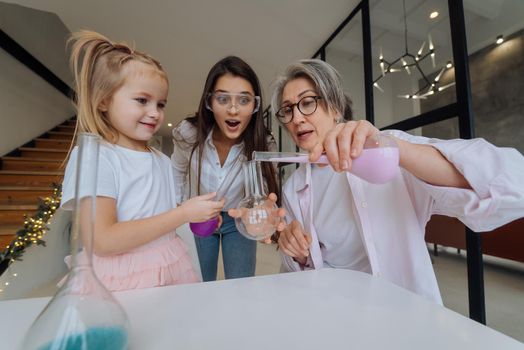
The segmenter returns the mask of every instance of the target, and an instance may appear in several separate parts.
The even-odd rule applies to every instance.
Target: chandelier
[[[409,52],[408,43],[405,0],[403,0],[404,32],[405,46],[405,53],[399,57],[392,61],[385,60],[381,51],[379,58],[380,61],[381,75],[373,81],[373,86],[382,92],[385,92],[378,83],[382,78],[391,73],[400,72],[404,71],[410,76],[412,69],[419,72],[422,78],[423,83],[421,88],[415,92],[410,94],[398,95],[398,97],[408,99],[426,99],[428,96],[453,86],[455,82],[444,85],[441,84],[440,79],[445,70],[450,69],[453,64],[449,61],[432,80],[425,73],[421,67],[420,63],[430,58],[432,63],[433,68],[436,68],[435,61],[435,50],[430,34],[428,37],[428,48],[425,52],[426,41],[423,42],[416,55]]]

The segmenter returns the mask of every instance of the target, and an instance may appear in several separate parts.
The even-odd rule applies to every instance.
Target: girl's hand
[[[310,253],[309,248],[312,240],[311,235],[305,232],[301,224],[296,220],[294,220],[281,231],[278,241],[279,246],[285,254],[293,258],[298,262],[302,264],[305,264]]]
[[[327,134],[323,142],[318,144],[310,151],[309,158],[312,162],[318,160],[321,154],[325,152],[330,164],[336,172],[351,170],[352,159],[357,158],[361,153],[366,139],[380,131],[366,120],[360,120],[358,121],[350,121],[338,124],[331,130]]]
[[[217,193],[209,193],[201,196],[194,197],[182,203],[180,207],[184,212],[187,222],[201,222],[206,221],[218,216],[226,201],[223,199],[219,201],[212,201],[216,194]]]

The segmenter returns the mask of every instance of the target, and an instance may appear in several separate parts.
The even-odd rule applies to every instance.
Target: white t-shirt
[[[150,152],[143,152],[131,150],[120,146],[103,142],[100,146],[96,192],[98,196],[108,197],[116,199],[117,218],[118,222],[140,219],[160,214],[176,207],[176,199],[173,171],[171,163],[168,157],[154,149]],[[62,207],[69,210],[73,209],[78,148],[74,147],[67,165],[63,182]],[[167,234],[137,249],[141,250],[152,244],[157,245],[159,240],[168,239]]]
[[[340,268],[348,269],[371,273],[371,267],[366,253],[354,210],[354,205],[351,192],[345,172],[335,173],[330,166],[320,167],[312,164],[312,178],[314,202],[313,213],[314,213],[313,222],[318,234],[318,238],[325,267]]]

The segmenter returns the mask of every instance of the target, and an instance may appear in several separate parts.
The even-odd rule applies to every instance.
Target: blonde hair
[[[125,82],[124,68],[133,62],[139,62],[149,66],[167,82],[167,75],[158,61],[146,54],[133,49],[125,43],[115,43],[97,32],[84,30],[73,33],[67,42],[71,47],[71,53],[70,62],[74,77],[76,90],[75,106],[77,110],[77,122],[75,133],[82,132],[97,134],[110,143],[116,143],[118,136],[118,132],[110,123],[106,115],[99,108],[102,103],[111,99],[113,95]]]

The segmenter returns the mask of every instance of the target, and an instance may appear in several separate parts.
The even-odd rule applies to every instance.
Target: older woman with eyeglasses
[[[413,136],[400,131],[387,132],[398,144],[400,170],[390,182],[380,185],[368,183],[350,173],[353,161],[361,155],[365,141],[380,131],[365,120],[351,121],[351,102],[343,92],[339,74],[328,64],[319,60],[303,60],[288,67],[284,74],[276,80],[271,105],[274,113],[287,130],[297,146],[308,152],[311,161],[316,161],[325,152],[331,166],[303,164],[295,171],[284,186],[282,194],[287,224],[280,234],[278,241],[285,268],[290,271],[328,267],[351,269],[379,276],[438,303],[442,302],[424,238],[425,226],[433,213],[457,217],[475,231],[488,231],[522,216],[524,211],[524,157],[514,149],[495,147],[482,139],[446,141]]]

